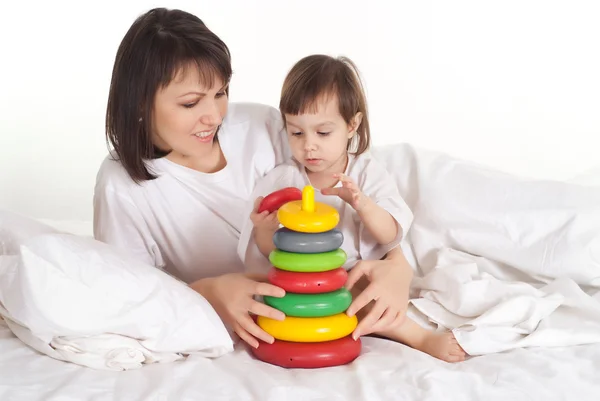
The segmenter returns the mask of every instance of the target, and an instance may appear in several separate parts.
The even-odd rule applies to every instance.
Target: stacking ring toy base
[[[272,319],[262,316],[258,316],[257,323],[262,329],[271,335],[276,339],[280,340],[296,342],[319,342],[335,340],[346,336],[352,333],[356,327],[358,322],[356,315],[350,317],[343,313],[332,315],[333,316],[308,318],[286,316],[283,321]]]
[[[339,221],[339,213],[334,207],[320,202],[315,202],[314,206],[315,208],[313,212],[306,211],[302,209],[302,201],[292,201],[283,205],[278,209],[277,216],[281,224],[288,229],[299,232],[310,233],[318,233],[328,231],[334,229],[337,225]]]
[[[350,305],[352,301],[352,295],[347,289],[342,288],[335,291],[315,294],[305,294],[287,293],[282,297],[264,296],[264,302],[268,305],[282,312],[287,316],[302,317],[322,317],[334,315],[344,312]]]
[[[299,272],[319,272],[331,270],[341,267],[346,261],[348,255],[340,248],[333,251],[315,254],[302,254],[285,252],[278,249],[273,250],[269,255],[269,259],[273,266],[283,270]]]
[[[287,271],[275,268],[271,268],[268,274],[268,279],[270,283],[283,289],[287,292],[305,294],[327,292],[335,291],[343,287],[347,280],[348,275],[345,269],[341,268],[323,272],[300,273]]]
[[[258,359],[271,364],[286,368],[319,368],[343,365],[351,362],[359,356],[361,351],[361,342],[360,338],[355,341],[351,336],[347,336],[340,339],[318,343],[297,343],[277,340],[272,344],[270,344],[259,341],[259,347],[255,349],[251,346],[251,351],[255,356]]]

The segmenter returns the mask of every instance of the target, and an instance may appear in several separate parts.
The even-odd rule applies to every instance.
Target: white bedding
[[[402,345],[381,339],[364,338],[363,354],[349,366],[317,370],[287,370],[255,361],[239,344],[233,352],[212,360],[193,356],[182,362],[148,365],[141,369],[123,372],[98,371],[59,361],[38,354],[15,338],[4,324],[0,324],[0,400],[348,400],[537,400],[597,400],[600,393],[600,189],[587,180],[585,185],[521,180],[430,152],[418,151],[405,144],[376,151],[395,176],[397,184],[416,217],[407,242],[403,245],[411,260],[418,261],[419,271],[425,278],[414,281],[425,300],[415,301],[411,313],[425,324],[437,323],[444,327],[455,328],[462,345],[480,355],[454,365],[445,363]],[[457,280],[443,278],[447,271]],[[536,348],[539,344],[553,347]]]
[[[400,344],[376,338],[364,338],[364,353],[352,365],[318,370],[285,370],[253,360],[242,348],[215,360],[196,358],[164,365],[150,365],[138,370],[119,372],[98,371],[59,361],[38,354],[20,343],[0,321],[0,399],[4,401],[169,401],[229,400],[300,401],[318,400],[327,401],[341,400],[356,401],[425,400],[548,401],[559,400],[596,401],[600,392],[600,344],[562,348],[541,348],[519,349],[508,352],[477,357],[458,364],[447,364]]]

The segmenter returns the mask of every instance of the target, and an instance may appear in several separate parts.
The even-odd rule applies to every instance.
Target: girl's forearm
[[[390,213],[378,205],[371,199],[367,198],[366,203],[358,212],[359,215],[363,223],[367,229],[380,245],[386,245],[392,242],[396,237],[398,233],[398,226],[396,221]]]
[[[254,230],[254,240],[260,251],[267,259],[270,253],[276,248],[274,244],[273,239],[274,232],[266,230]]]

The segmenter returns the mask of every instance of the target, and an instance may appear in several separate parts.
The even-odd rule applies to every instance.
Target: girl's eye
[[[292,132],[291,135],[294,136],[298,136],[302,135],[302,132]]]
[[[326,136],[330,134],[329,132],[318,132],[318,134],[322,136]]]
[[[194,107],[197,103],[198,102],[195,102],[191,103],[183,104],[182,106],[189,109]]]
[[[224,91],[220,92],[219,91],[216,95],[216,98],[220,98],[224,96],[226,96],[226,92]]]

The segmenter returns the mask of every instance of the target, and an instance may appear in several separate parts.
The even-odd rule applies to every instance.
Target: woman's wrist
[[[385,259],[393,263],[400,269],[403,275],[407,275],[412,279],[414,272],[413,268],[408,261],[404,255],[401,249],[400,245],[389,251],[385,258]]]
[[[196,291],[197,292],[204,297],[207,298],[206,296],[210,290],[210,289],[214,282],[215,278],[210,277],[208,278],[200,279],[193,282],[189,284],[189,287]]]

